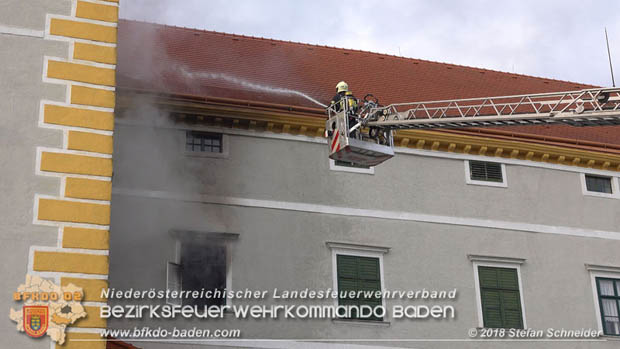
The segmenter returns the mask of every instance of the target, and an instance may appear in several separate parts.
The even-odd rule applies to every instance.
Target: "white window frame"
[[[214,245],[224,246],[226,251],[226,290],[232,290],[232,244],[237,240],[233,239],[214,239],[213,242]],[[166,279],[166,288],[169,284],[168,265],[170,263],[178,265],[182,267],[181,260],[182,243],[179,239],[175,239],[175,244],[174,261],[168,261],[166,271],[167,272]],[[231,299],[232,298],[226,297],[226,306],[232,306]],[[166,304],[176,305],[179,303],[171,302],[166,297]],[[181,304],[182,306],[182,299]],[[181,285],[182,288],[182,282]]]
[[[523,285],[520,267],[526,260],[521,258],[476,255],[470,254],[468,257],[473,266],[475,287],[478,321],[478,328],[484,328],[483,310],[482,306],[480,285],[478,271],[478,266],[516,269],[518,278],[519,286],[521,308],[523,324],[523,328],[527,329],[526,313],[524,300]]]
[[[177,262],[168,261],[166,267],[166,290],[175,291],[180,291],[182,288],[182,274],[177,277],[178,280],[180,280],[180,284],[177,284],[178,288],[173,289],[169,288],[170,284],[171,274],[171,266],[175,266],[176,268],[180,268],[180,266]],[[173,305],[182,305],[182,299],[180,298],[172,298],[166,297],[166,304]]]
[[[335,160],[329,158],[330,170],[334,171],[347,172],[353,173],[364,174],[374,175],[375,169],[374,165],[368,168],[360,168],[344,166],[336,165]]]
[[[476,160],[464,160],[465,178],[466,184],[471,185],[475,185],[495,187],[500,187],[507,188],[508,184],[507,183],[506,167],[504,163],[496,162],[498,161]],[[496,163],[500,164],[501,168],[502,176],[502,182],[483,181],[471,179],[470,168],[470,161],[489,162]]]
[[[392,248],[388,247],[367,245],[343,242],[333,242],[329,241],[325,244],[331,249],[332,257],[332,266],[333,288],[338,295],[338,283],[337,260],[337,255],[342,255],[364,257],[378,258],[379,261],[381,289],[382,293],[385,289],[385,283],[383,257]],[[377,321],[379,322],[388,323],[389,312],[386,311],[383,321]],[[343,320],[348,322],[349,321],[363,323],[372,323],[365,320]],[[334,297],[334,306],[338,307],[338,297]],[[383,308],[385,305],[385,300],[382,296],[381,300]]]
[[[607,198],[620,199],[620,192],[619,188],[618,177],[603,175],[594,174],[582,172],[580,174],[580,178],[582,190],[583,195],[588,196]],[[612,190],[612,194],[590,191],[587,189],[586,180],[586,175],[588,175],[596,177],[609,178],[611,183]]]
[[[620,267],[616,266],[609,266],[590,264],[585,264],[586,268],[589,272],[591,280],[591,285],[594,303],[596,318],[598,329],[603,335],[603,336],[615,339],[617,339],[620,337],[613,335],[605,335],[602,322],[598,292],[596,282],[597,277],[617,279],[620,279]]]
[[[227,134],[220,132],[215,132],[202,130],[188,129],[183,129],[181,146],[181,150],[184,155],[188,157],[213,158],[229,158],[229,137]],[[189,131],[194,132],[198,132],[215,134],[219,134],[222,136],[221,147],[222,151],[219,153],[212,152],[190,151],[186,150],[187,135],[185,134]]]

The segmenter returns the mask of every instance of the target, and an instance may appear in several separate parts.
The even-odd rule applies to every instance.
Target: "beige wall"
[[[169,233],[170,229],[239,233],[241,237],[233,243],[232,288],[269,289],[331,288],[333,281],[331,250],[325,245],[328,240],[391,247],[383,260],[386,289],[458,289],[457,301],[438,303],[454,305],[457,319],[441,322],[430,320],[390,320],[389,327],[334,323],[328,320],[235,321],[231,316],[222,321],[200,322],[212,328],[240,328],[245,338],[467,338],[467,329],[479,326],[473,266],[467,255],[483,255],[526,259],[520,267],[527,326],[538,330],[550,327],[579,328],[598,328],[590,275],[584,263],[619,266],[620,234],[617,230],[620,200],[583,196],[579,173],[568,167],[544,168],[526,161],[506,161],[507,189],[466,184],[464,161],[429,151],[417,155],[398,153],[395,158],[376,168],[374,175],[330,171],[326,146],[318,139],[310,141],[305,137],[279,136],[260,137],[257,133],[230,130],[227,158],[190,157],[183,154],[184,125],[163,122],[153,110],[140,116],[158,126],[138,126],[129,112],[120,118],[116,128],[115,171],[113,195],[110,286],[120,289],[166,288],[165,263],[174,258],[174,241]],[[452,347],[456,344],[405,342],[397,345],[422,348]],[[164,323],[167,327],[191,327],[195,324],[178,320]],[[140,321],[111,321],[111,327],[132,327]],[[542,343],[538,347],[572,347],[565,344]],[[469,348],[479,347],[481,343],[469,343]],[[583,237],[604,234],[607,238]]]
[[[0,165],[2,169],[0,188],[3,198],[0,202],[0,220],[3,224],[0,236],[0,253],[5,270],[0,305],[8,314],[9,308],[20,310],[23,304],[12,301],[12,295],[25,280],[27,274],[41,276],[57,284],[72,282],[85,288],[88,317],[74,325],[98,338],[94,331],[106,325],[98,316],[98,306],[103,302],[93,291],[106,284],[108,265],[108,236],[114,91],[116,27],[118,8],[116,1],[94,3],[75,0],[30,1],[6,0],[0,2],[0,61],[3,67],[0,82],[1,101],[0,134]],[[16,324],[7,319],[0,330],[6,347],[23,348],[50,347],[50,337],[35,340],[16,330]],[[78,347],[76,343],[67,342],[62,348]],[[103,348],[106,343],[100,342],[90,347]]]

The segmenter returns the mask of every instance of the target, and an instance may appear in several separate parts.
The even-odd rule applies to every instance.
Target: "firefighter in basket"
[[[353,94],[348,88],[348,84],[344,81],[341,81],[336,85],[337,93],[332,99],[330,105],[336,112],[342,111],[345,107],[348,112],[348,123],[349,128],[353,127],[357,122],[356,115],[358,108],[359,104],[357,99]],[[351,134],[352,137],[357,138],[358,129]]]

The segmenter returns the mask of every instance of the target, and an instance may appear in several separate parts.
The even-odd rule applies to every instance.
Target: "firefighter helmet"
[[[340,81],[336,86],[338,94],[339,92],[348,91],[348,84],[344,81]]]

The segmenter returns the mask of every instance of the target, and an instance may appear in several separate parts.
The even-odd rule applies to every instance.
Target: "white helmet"
[[[344,92],[348,91],[348,84],[344,81],[340,81],[336,86],[338,94],[340,92],[346,91]]]

